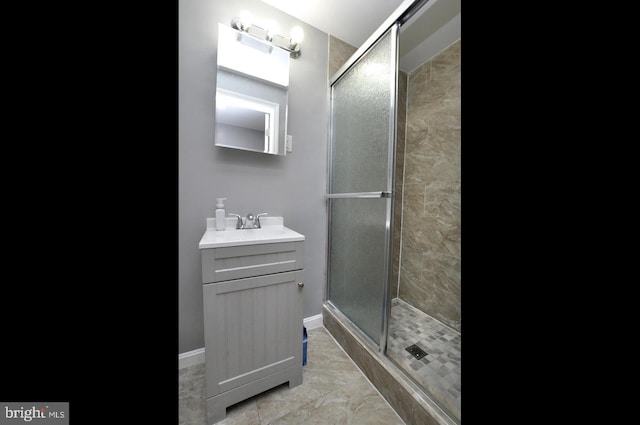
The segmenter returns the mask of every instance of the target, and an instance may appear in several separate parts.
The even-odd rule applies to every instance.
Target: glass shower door
[[[331,84],[331,135],[330,148],[329,203],[328,301],[345,315],[377,345],[382,348],[386,339],[386,316],[385,309],[390,269],[393,171],[395,148],[395,107],[397,80],[397,25],[394,25],[350,68]]]

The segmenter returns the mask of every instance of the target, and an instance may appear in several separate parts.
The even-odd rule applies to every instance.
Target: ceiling
[[[386,19],[404,0],[261,0],[264,2],[319,29],[340,39],[356,47],[361,46]]]

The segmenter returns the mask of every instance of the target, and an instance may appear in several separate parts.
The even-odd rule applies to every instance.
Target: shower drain
[[[428,354],[427,353],[415,344],[412,345],[406,348],[407,351],[414,356],[418,360],[426,356]]]

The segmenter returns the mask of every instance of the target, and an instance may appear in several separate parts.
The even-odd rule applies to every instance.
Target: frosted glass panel
[[[379,344],[382,323],[384,279],[385,271],[386,220],[387,202],[391,201],[383,198],[373,199],[333,199],[330,208],[331,229],[329,277],[330,281],[329,298],[343,313],[372,339],[374,343]]]
[[[329,281],[327,298],[378,346],[383,336],[384,298],[389,266],[388,252],[391,198],[359,198],[361,192],[391,192],[389,153],[393,146],[393,141],[390,137],[391,103],[395,80],[395,55],[396,31],[393,27],[343,75],[332,85],[331,119],[331,142],[330,193],[348,196],[344,198],[331,198],[330,204]]]
[[[387,187],[389,133],[392,77],[395,72],[395,65],[391,56],[391,36],[389,31],[370,51],[333,86],[332,97],[332,176],[330,192],[337,193],[368,192],[392,189]]]

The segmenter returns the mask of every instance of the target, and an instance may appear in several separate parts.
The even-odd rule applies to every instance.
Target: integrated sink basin
[[[261,223],[261,228],[257,229],[236,229],[236,218],[232,217],[227,217],[225,221],[226,226],[225,230],[217,231],[215,228],[215,218],[207,218],[207,228],[199,243],[199,249],[259,244],[301,241],[305,240],[305,236],[290,229],[284,226],[283,217],[263,217],[260,219]]]

